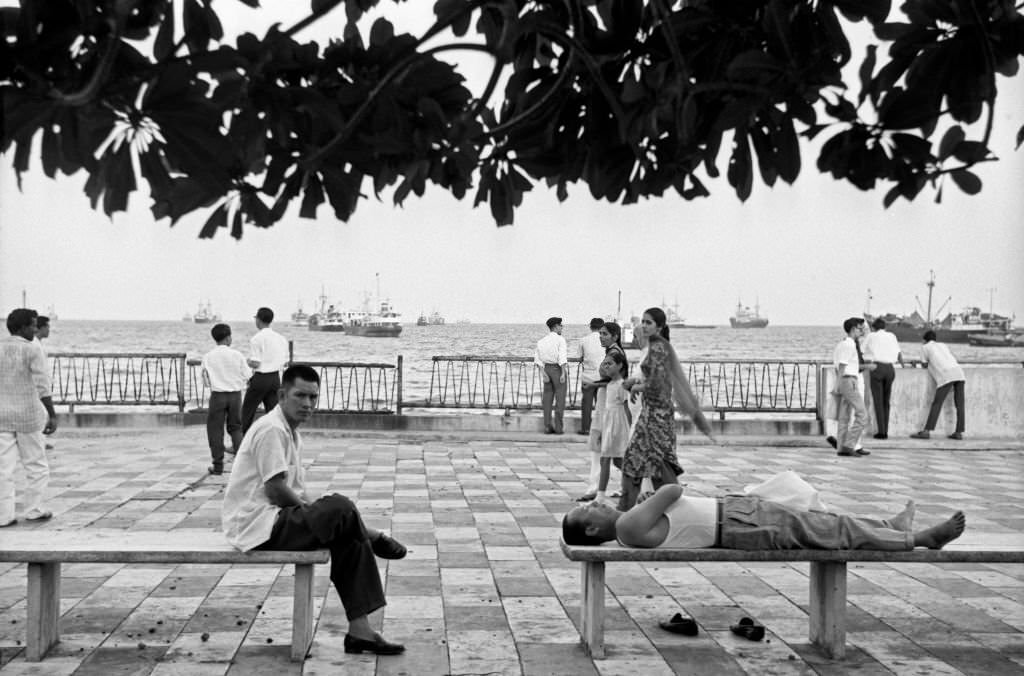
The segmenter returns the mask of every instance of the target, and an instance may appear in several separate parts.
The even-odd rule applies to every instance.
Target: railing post
[[[185,409],[186,370],[187,366],[186,362],[187,358],[187,354],[180,354],[178,357],[179,370],[178,385],[178,403],[179,413],[183,413]]]
[[[397,355],[397,364],[396,387],[397,391],[396,398],[396,415],[401,415],[403,406],[403,355]]]

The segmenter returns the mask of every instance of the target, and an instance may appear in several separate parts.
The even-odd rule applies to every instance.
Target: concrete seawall
[[[990,366],[964,366],[965,378],[965,434],[981,438],[1024,438],[1024,367]],[[923,429],[936,387],[926,369],[912,368],[897,368],[892,392],[889,428],[890,437],[905,436]],[[822,390],[819,394],[819,418],[828,418],[828,399],[836,376],[833,367],[825,367],[820,381]],[[952,392],[946,398],[936,428],[936,435],[954,431],[956,418]],[[865,397],[869,415],[869,426],[866,432],[873,434],[877,429],[869,390]]]
[[[411,408],[401,415],[346,413],[321,413],[314,416],[307,429],[456,433],[473,432],[539,433],[544,429],[539,411],[517,411],[505,416],[499,411],[419,409]],[[992,366],[965,366],[966,435],[973,438],[1024,439],[1024,367]],[[821,435],[823,423],[830,413],[828,406],[834,375],[833,367],[824,367],[819,383],[819,415],[730,413],[723,419],[711,411],[707,412],[717,434],[728,436],[796,437]],[[184,413],[105,408],[93,411],[80,406],[76,413],[59,414],[59,424],[66,428],[141,428],[205,425],[205,410]],[[897,369],[891,403],[890,436],[894,438],[907,436],[923,427],[936,387],[925,369]],[[955,409],[950,395],[946,401],[936,429],[936,435],[952,432],[955,422]],[[578,428],[578,412],[566,412],[566,431],[571,434]],[[680,435],[700,435],[689,421],[679,421]],[[866,396],[869,418],[868,435],[876,431],[869,391]]]

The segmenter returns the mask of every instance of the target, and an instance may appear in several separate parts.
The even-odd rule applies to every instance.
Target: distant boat
[[[666,317],[666,324],[670,329],[674,328],[681,329],[686,327],[685,320],[678,312],[678,300],[673,306],[668,306],[663,299],[662,304],[665,309]]]
[[[738,301],[735,315],[730,318],[730,325],[734,328],[748,329],[749,328],[763,328],[767,326],[770,321],[766,318],[759,315],[759,304],[756,303],[753,311],[747,306],[743,306],[741,301]]]
[[[416,326],[441,325],[445,325],[445,318],[440,313],[435,310],[429,316],[422,312],[417,319]]]
[[[988,347],[1024,347],[1024,333],[1008,331],[1001,333],[994,333],[972,334],[968,334],[968,343],[973,346]]]
[[[197,310],[192,316],[192,321],[197,324],[201,324],[212,323],[221,321],[221,316],[217,313],[213,311],[211,303],[208,300],[205,304],[200,302]]]
[[[992,311],[984,312],[978,307],[966,307],[959,312],[949,312],[941,319],[937,319],[952,298],[948,297],[933,315],[932,311],[933,291],[935,284],[934,272],[930,272],[930,278],[926,285],[928,289],[928,300],[924,316],[917,310],[908,315],[897,315],[890,313],[880,316],[886,323],[886,329],[895,335],[898,340],[904,342],[921,342],[924,332],[931,330],[935,332],[937,341],[947,343],[969,343],[972,335],[994,334],[998,336],[1015,333],[1012,328],[1013,318],[996,314]],[[868,308],[863,315],[870,324],[876,317],[871,315]],[[869,291],[868,300],[872,299]]]
[[[345,332],[348,323],[346,313],[337,309],[335,305],[328,302],[328,298],[323,288],[318,298],[319,304],[317,310],[307,318],[307,326],[310,331],[337,332]]]
[[[291,325],[299,327],[308,326],[309,324],[310,315],[304,312],[301,301],[299,301],[296,311],[291,314]]]
[[[456,326],[457,325],[467,325],[471,324],[471,321],[467,318],[460,318],[455,321]]]
[[[621,290],[619,290],[617,296],[617,309],[615,314],[606,316],[605,321],[614,322],[620,326],[621,330],[620,341],[624,347],[638,347],[634,333],[635,317],[628,322],[621,319],[622,314],[621,307]]]
[[[388,299],[380,302],[378,312],[368,312],[356,313],[346,325],[345,329],[348,335],[370,337],[397,337],[402,331],[402,327],[399,314],[393,310]]]

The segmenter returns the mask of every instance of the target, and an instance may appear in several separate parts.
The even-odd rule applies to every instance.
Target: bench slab
[[[314,626],[313,602],[314,564],[328,562],[330,557],[328,550],[239,552],[227,543],[222,533],[205,530],[142,531],[89,529],[70,531],[38,529],[5,531],[0,536],[0,562],[28,563],[26,642],[26,661],[40,661],[52,645],[59,642],[61,563],[95,563],[158,564],[194,563],[207,564],[295,564],[291,658],[295,661],[303,661],[312,642]]]
[[[699,549],[643,549],[623,547],[613,543],[596,546],[573,546],[561,540],[559,545],[567,559],[581,563],[581,606],[580,632],[584,650],[597,660],[603,658],[605,650],[603,632],[605,563],[615,562],[809,562],[810,605],[809,610],[809,640],[829,658],[842,659],[845,655],[846,571],[849,562],[920,563],[1024,563],[1024,550],[1017,548],[977,550],[951,547],[943,550],[916,549],[909,551],[890,552],[867,550],[773,550],[749,551],[717,548]]]
[[[299,551],[262,551],[240,552],[226,542],[223,533],[206,530],[139,531],[106,529],[72,531],[52,530],[8,530],[0,534],[0,562],[121,563],[186,563],[253,564],[322,563],[329,561],[329,552],[325,550]]]

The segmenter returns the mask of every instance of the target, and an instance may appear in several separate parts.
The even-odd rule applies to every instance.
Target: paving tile
[[[808,566],[804,563],[613,564],[607,567],[606,660],[593,660],[584,654],[578,638],[580,592],[579,565],[565,560],[558,546],[561,518],[584,485],[590,458],[581,439],[388,437],[316,430],[306,435],[307,478],[314,492],[339,492],[357,500],[368,525],[391,532],[411,549],[405,560],[378,563],[390,603],[370,616],[371,625],[408,647],[403,656],[345,655],[342,643],[349,624],[328,578],[329,565],[316,565],[316,634],[303,674],[404,675],[461,673],[621,675],[696,674],[1011,674],[1024,673],[1024,566],[1017,564],[850,564],[847,658],[829,661],[807,642]],[[62,570],[62,641],[42,663],[24,663],[25,565],[0,564],[0,676],[27,674],[286,675],[300,672],[290,660],[292,566],[66,564]],[[969,527],[963,541],[976,546],[1024,544],[1024,443],[998,450],[880,449],[869,462],[850,469],[813,450],[774,441],[768,454],[750,446],[680,446],[688,493],[706,496],[737,489],[784,469],[794,469],[818,487],[828,503],[841,510],[890,515],[915,498],[921,526],[947,517],[953,505],[967,510]],[[63,430],[51,477],[51,504],[58,516],[39,530],[111,527],[133,530],[217,529],[225,479],[202,475],[209,458],[202,427],[135,431]],[[762,620],[770,634],[764,642],[745,642],[727,629],[744,614]],[[656,624],[677,611],[696,618],[702,632],[696,638],[663,632]],[[127,470],[122,462],[126,452],[139,459]]]

